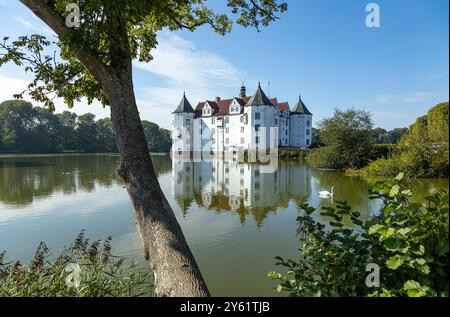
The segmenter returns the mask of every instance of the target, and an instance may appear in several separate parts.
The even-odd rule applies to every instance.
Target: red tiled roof
[[[247,96],[242,98],[222,99],[218,101],[210,101],[208,100],[204,102],[199,102],[196,107],[194,113],[195,111],[195,118],[202,117],[202,111],[207,102],[212,108],[213,110],[213,116],[219,117],[229,115],[229,109],[232,102],[236,99],[241,106],[241,113],[243,113],[245,104],[253,97]],[[280,109],[280,111],[284,111],[288,103],[284,102],[279,104],[278,103],[277,98],[273,98],[269,100],[274,104],[278,104]],[[283,108],[281,109],[280,104]]]
[[[282,112],[284,112],[289,105],[288,102],[281,102],[283,103],[279,103],[278,106],[279,110]]]

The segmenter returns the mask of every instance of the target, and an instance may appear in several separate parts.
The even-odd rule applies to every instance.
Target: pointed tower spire
[[[292,111],[293,112],[303,114],[312,115],[312,113],[308,110],[306,106],[303,102],[301,98],[301,94],[299,94],[299,98]]]
[[[185,92],[184,90],[183,95],[183,97],[178,106],[172,113],[193,113],[194,111],[191,105],[186,97]]]
[[[246,104],[245,106],[268,105],[274,106],[273,105],[273,104],[263,91],[261,87],[260,82],[258,82],[258,87],[255,93],[249,100]]]

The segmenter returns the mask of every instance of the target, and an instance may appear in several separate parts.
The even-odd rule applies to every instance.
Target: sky
[[[293,106],[300,95],[310,111],[314,114],[313,122],[332,116],[334,109],[347,109],[352,107],[372,112],[375,125],[387,129],[408,126],[435,104],[449,100],[449,0],[287,0],[289,8],[276,22],[258,32],[254,29],[234,25],[232,33],[221,37],[205,25],[194,32],[162,30],[158,35],[159,46],[152,52],[154,60],[149,63],[133,62],[133,77],[137,102],[142,119],[150,120],[165,128],[170,128],[171,114],[181,100],[184,90],[193,107],[200,101],[238,96],[240,87],[244,82],[248,95],[253,94],[259,82],[267,94]],[[0,0],[0,38],[7,36],[13,39],[21,35],[37,33],[51,37],[55,34],[17,0]],[[30,81],[31,75],[11,64],[0,67],[0,101],[12,99],[12,95],[22,91]],[[80,114],[90,112],[101,118],[109,116],[109,110],[96,103],[89,105],[83,99],[70,110]],[[380,7],[380,28],[369,28],[366,24],[366,5],[374,1]],[[211,7],[219,12],[228,12],[224,0],[209,0]],[[57,100],[56,111],[61,112],[68,109],[63,100]]]

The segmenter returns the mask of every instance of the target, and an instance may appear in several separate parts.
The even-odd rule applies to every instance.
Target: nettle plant
[[[338,200],[335,207],[322,207],[321,215],[327,219],[324,224],[313,218],[314,208],[306,204],[301,205],[302,215],[296,219],[299,223],[300,257],[296,260],[286,259],[276,256],[276,264],[288,268],[287,272],[283,274],[273,271],[268,273],[269,278],[278,281],[277,292],[287,291],[290,296],[408,296],[412,297],[433,296],[448,296],[449,243],[448,239],[449,225],[448,193],[442,190],[431,196],[424,197],[423,203],[411,202],[412,192],[408,187],[401,173],[392,182],[378,181],[369,191],[369,199],[381,199],[382,205],[380,213],[364,220],[359,212],[353,211],[345,200]],[[369,274],[366,269],[370,263],[379,266],[379,285],[365,284]]]

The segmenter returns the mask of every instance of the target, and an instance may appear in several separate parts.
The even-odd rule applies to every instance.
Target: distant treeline
[[[110,118],[95,120],[95,115],[90,113],[78,116],[74,113],[67,111],[57,114],[51,113],[40,107],[35,107],[29,102],[21,100],[10,100],[0,103],[0,152],[21,152],[25,153],[74,151],[75,152],[117,152],[116,142]],[[170,131],[159,127],[157,124],[144,120],[142,122],[148,146],[150,152],[169,152],[171,147]]]

